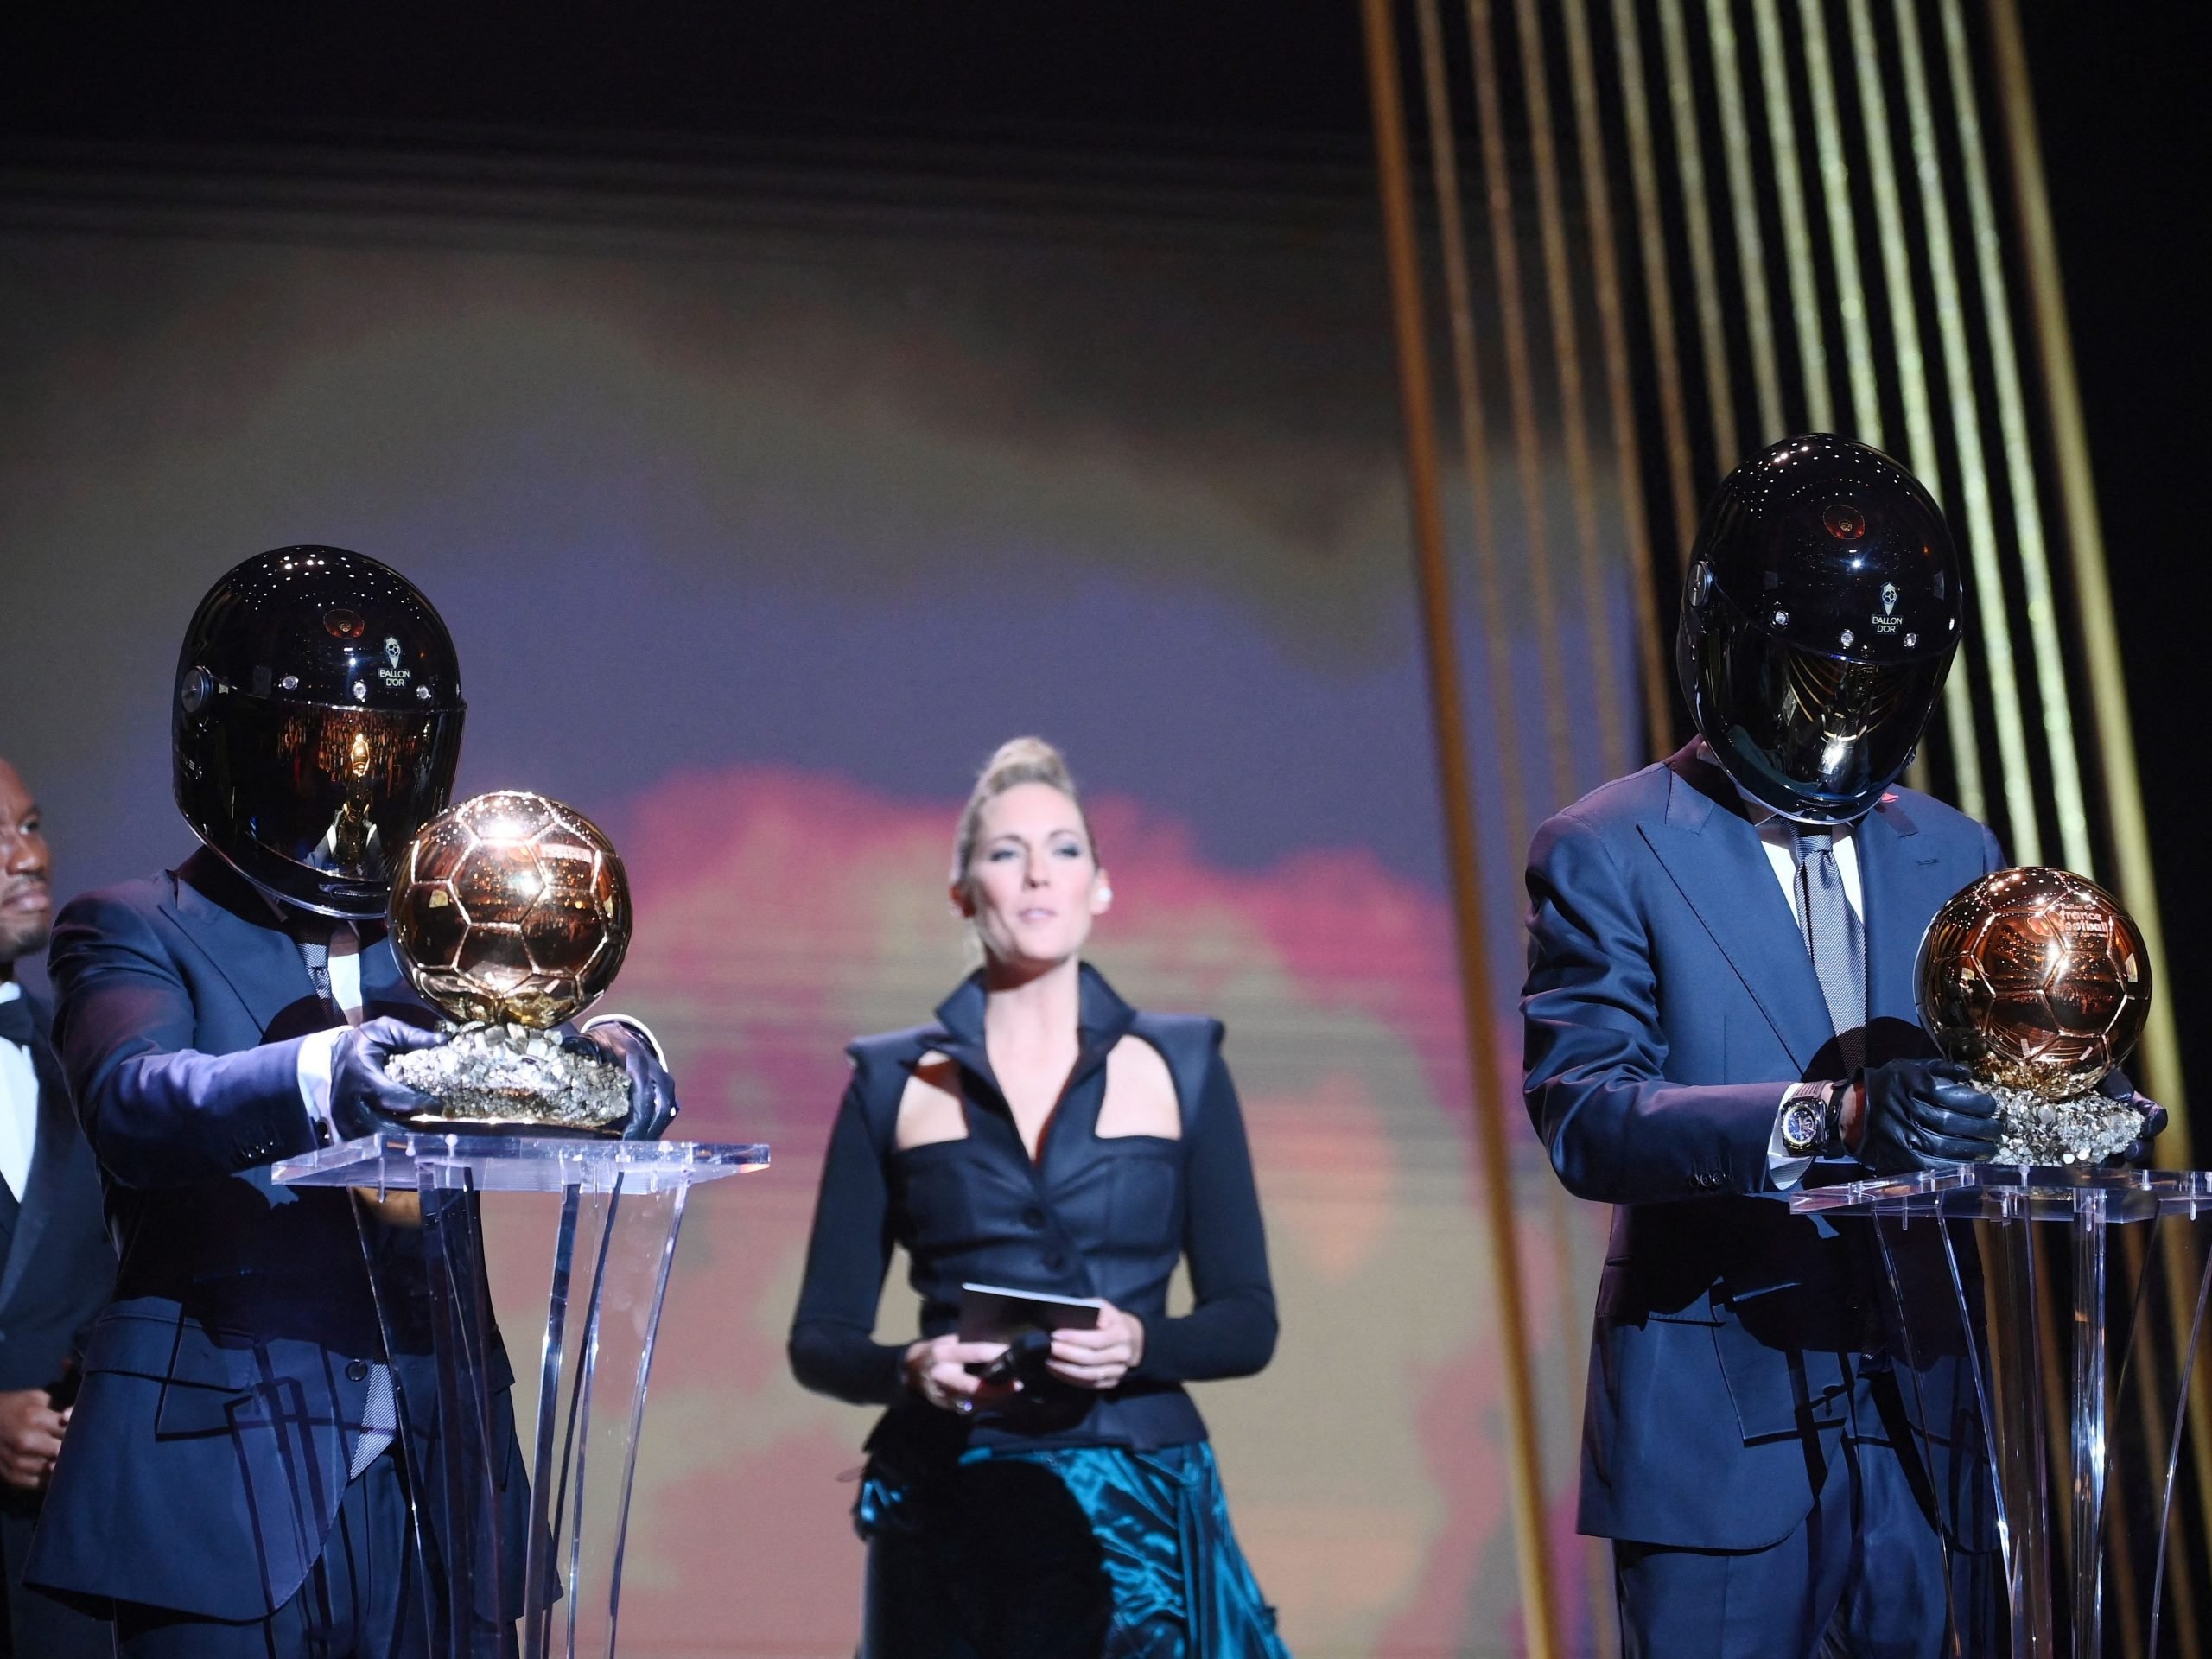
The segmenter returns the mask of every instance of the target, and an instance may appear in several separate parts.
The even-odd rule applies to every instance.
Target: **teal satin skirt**
[[[1118,1447],[976,1448],[937,1478],[912,1483],[872,1464],[855,1516],[870,1548],[868,1604],[861,1659],[1290,1659],[1268,1606],[1236,1540],[1211,1447],[1198,1443],[1139,1452]]]

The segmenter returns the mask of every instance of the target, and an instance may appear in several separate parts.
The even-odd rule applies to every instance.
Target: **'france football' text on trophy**
[[[2096,1093],[2096,1086],[2136,1044],[2147,1016],[2152,990],[2148,957],[2138,927],[2109,894],[2069,871],[2021,866],[1996,872],[1962,888],[1937,912],[1923,938],[1915,973],[1922,1023],[1947,1057],[1967,1066],[1974,1082],[1999,1102],[2000,1142],[1993,1161],[2024,1166],[2086,1165],[2126,1149],[2141,1131],[2142,1116],[2132,1104]]]
[[[435,1111],[415,1120],[421,1127],[618,1132],[630,1109],[626,1071],[586,1042],[564,1042],[550,1029],[582,1012],[611,984],[626,951],[632,923],[626,878],[617,852],[601,831],[575,810],[535,793],[497,791],[454,804],[416,834],[398,861],[389,912],[394,951],[416,991],[454,1021],[453,1039],[442,1046],[394,1056],[387,1066],[392,1077],[437,1100]]]

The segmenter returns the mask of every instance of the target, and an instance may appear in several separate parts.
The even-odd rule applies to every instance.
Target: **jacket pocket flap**
[[[218,1337],[180,1317],[134,1314],[111,1310],[98,1320],[88,1335],[83,1353],[86,1372],[119,1372],[233,1392],[251,1389],[257,1375],[257,1351],[249,1338]]]

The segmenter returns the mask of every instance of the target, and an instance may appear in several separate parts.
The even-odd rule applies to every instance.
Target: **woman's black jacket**
[[[985,1049],[982,976],[970,977],[938,1007],[934,1023],[851,1044],[855,1070],[832,1132],[789,1352],[795,1376],[807,1387],[850,1402],[892,1406],[869,1444],[880,1451],[887,1442],[1115,1444],[1141,1449],[1204,1440],[1206,1429],[1183,1382],[1254,1374],[1269,1361],[1278,1329],[1261,1217],[1238,1099],[1219,1051],[1223,1027],[1211,1019],[1137,1013],[1088,966],[1081,980],[1079,1058],[1033,1164],[994,1079]],[[963,1281],[1105,1299],[1143,1321],[1144,1361],[1115,1389],[1102,1395],[1057,1384],[1027,1391],[1010,1409],[961,1419],[929,1406],[903,1385],[903,1343],[877,1343],[872,1332],[893,1245],[907,1249],[925,1338],[953,1331]],[[1181,1138],[1096,1135],[1109,1052],[1126,1036],[1149,1042],[1166,1061],[1179,1104]],[[932,1052],[957,1063],[969,1131],[965,1138],[897,1150],[893,1136],[899,1097],[914,1065]],[[1186,1315],[1167,1317],[1167,1285],[1179,1256],[1188,1260],[1194,1305]]]

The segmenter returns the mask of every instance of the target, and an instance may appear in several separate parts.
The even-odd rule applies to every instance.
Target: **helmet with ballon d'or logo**
[[[1940,508],[1917,480],[1892,458],[1860,442],[1822,434],[1777,442],[1729,474],[1707,507],[1692,555],[1678,629],[1677,671],[1698,728],[1722,767],[1745,793],[1786,818],[1818,824],[1854,822],[1903,774],[1922,738],[1964,627],[1963,573]]]
[[[422,592],[387,565],[341,548],[307,545],[276,549],[242,562],[214,585],[195,611],[180,656],[172,709],[175,792],[180,810],[200,839],[265,893],[282,902],[327,916],[366,919],[384,916],[395,861],[418,830],[448,804],[454,779],[465,710],[454,649],[445,625]]]

